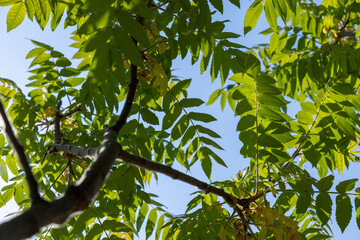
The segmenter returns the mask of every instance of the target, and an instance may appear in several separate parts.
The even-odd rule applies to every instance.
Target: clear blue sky
[[[73,42],[69,39],[72,29],[63,30],[61,24],[54,33],[47,27],[44,32],[35,24],[26,19],[20,26],[9,33],[6,33],[6,15],[9,8],[0,8],[0,77],[12,79],[20,86],[25,86],[29,74],[27,71],[31,60],[25,60],[26,54],[34,47],[28,39],[33,39],[50,45],[64,53],[70,59],[76,50],[68,46]],[[213,181],[225,180],[235,176],[237,172],[247,166],[249,161],[241,157],[239,153],[241,146],[236,129],[238,118],[233,118],[233,113],[227,106],[223,112],[220,109],[218,102],[213,105],[202,108],[201,111],[209,113],[217,117],[218,121],[209,125],[212,128],[222,136],[222,138],[219,143],[226,151],[219,153],[228,166],[228,169],[214,163],[212,177]],[[168,206],[168,210],[176,214],[183,213],[186,208],[186,205],[191,198],[189,194],[197,190],[192,187],[159,174],[159,183],[154,182],[148,190],[160,196],[159,201]],[[220,87],[219,79],[212,84],[208,71],[201,76],[198,63],[191,67],[190,58],[183,61],[177,61],[174,65],[174,74],[184,79],[189,78],[193,79],[188,96],[201,98],[206,102],[210,94],[216,89]],[[226,30],[242,34],[243,32],[243,22],[245,11],[249,5],[249,1],[242,2],[241,10],[227,4],[225,4],[224,16],[218,16],[222,20],[230,18],[231,22],[227,24]],[[261,35],[256,35],[257,32],[264,30],[267,26],[266,22],[263,15],[257,27],[245,37],[240,37],[239,43],[248,46],[254,46],[255,44],[267,42],[269,40]],[[360,239],[360,232],[355,223],[355,213],[354,211],[352,221],[343,235],[336,223],[334,217],[332,227],[335,235],[334,239]],[[199,166],[195,165],[190,174],[203,180],[207,181],[206,177]],[[349,172],[345,172],[347,179],[358,177],[359,167],[353,167]],[[8,207],[0,209],[0,219],[6,214],[17,210],[11,203]],[[294,107],[289,109],[293,114],[299,109]],[[0,179],[0,188],[5,184]],[[184,169],[178,166],[179,171]],[[335,195],[332,200],[335,202]]]

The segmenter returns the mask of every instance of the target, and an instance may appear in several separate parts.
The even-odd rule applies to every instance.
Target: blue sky
[[[67,29],[63,30],[61,24],[54,33],[48,27],[43,32],[36,24],[31,22],[27,19],[17,28],[8,33],[6,31],[6,15],[9,8],[0,8],[0,77],[12,79],[20,86],[25,86],[29,75],[28,71],[28,67],[31,61],[25,59],[26,54],[34,47],[28,39],[33,39],[50,45],[64,53],[70,59],[77,49],[69,47],[73,40],[69,38],[73,29]],[[247,166],[249,161],[241,157],[239,153],[241,146],[236,129],[238,118],[233,118],[233,113],[228,106],[222,112],[218,102],[213,105],[204,107],[200,110],[209,113],[217,117],[218,121],[208,125],[223,137],[219,143],[226,151],[219,153],[228,166],[228,169],[214,163],[212,177],[213,182],[228,179],[235,176],[237,172]],[[173,180],[165,176],[159,175],[159,182],[151,184],[150,191],[160,196],[159,201],[168,206],[168,210],[176,214],[183,213],[186,208],[186,205],[191,198],[189,194],[197,190],[187,184]],[[200,76],[199,63],[192,66],[189,58],[184,60],[177,60],[174,65],[174,74],[184,79],[189,78],[193,78],[189,93],[189,97],[197,97],[207,102],[209,95],[215,90],[221,87],[220,80],[216,80],[212,85],[210,75],[206,72]],[[241,1],[242,7],[240,10],[228,4],[225,4],[224,15],[218,17],[223,20],[230,18],[231,22],[227,24],[226,30],[242,34],[243,32],[243,21],[245,12],[249,5],[249,1]],[[245,37],[239,37],[239,43],[248,46],[254,46],[255,44],[268,42],[268,38],[256,33],[268,28],[264,16],[262,16],[256,28]],[[355,223],[355,213],[353,213],[353,217],[350,224],[343,235],[336,223],[334,217],[332,227],[335,235],[334,239],[356,239],[360,238],[360,232]],[[200,166],[195,164],[190,174],[203,180],[208,181]],[[349,172],[345,172],[346,176],[343,180],[357,177],[359,170],[359,166],[351,168]],[[18,210],[13,205],[9,204],[7,208],[0,208],[0,219],[7,213]],[[294,113],[298,110],[296,106],[290,107],[288,110]],[[0,179],[0,187],[5,184]],[[174,166],[181,170],[185,170],[178,166]]]

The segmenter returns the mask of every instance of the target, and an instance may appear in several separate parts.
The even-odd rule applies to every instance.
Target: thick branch
[[[134,99],[138,82],[137,73],[137,68],[138,67],[133,64],[131,64],[130,69],[130,82],[128,88],[128,92],[125,104],[119,117],[116,122],[112,127],[113,130],[118,134],[123,126],[126,124],[127,118],[130,112]]]
[[[35,203],[41,201],[41,198],[38,189],[38,184],[35,179],[33,175],[27,158],[25,154],[25,151],[22,145],[20,144],[12,130],[10,123],[6,115],[5,110],[1,101],[0,102],[0,113],[4,121],[5,127],[5,131],[9,138],[19,158],[19,160],[24,170],[27,183],[29,187],[30,195],[30,197],[33,203]],[[1,236],[0,239],[2,239]]]
[[[99,190],[103,186],[106,177],[118,154],[119,154],[121,147],[116,141],[117,133],[110,129],[106,131],[106,132],[103,138],[103,142],[99,149],[98,156],[94,162],[82,176],[82,178],[73,186],[69,187],[65,194],[62,198],[50,202],[41,201],[32,205],[29,209],[17,216],[11,220],[0,225],[0,239],[4,239],[8,240],[28,238],[38,232],[41,227],[54,223],[57,224],[62,224],[73,214],[86,209],[95,197]]]
[[[51,149],[50,152],[50,153],[57,152],[64,152],[68,154],[74,155],[78,157],[95,159],[97,156],[99,152],[99,148],[88,148],[80,147],[72,145],[66,144],[54,144]]]

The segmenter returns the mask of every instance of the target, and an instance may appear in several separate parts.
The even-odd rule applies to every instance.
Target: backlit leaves
[[[24,20],[26,13],[26,7],[24,2],[18,2],[11,7],[7,15],[7,21],[6,19],[7,28],[7,32],[8,32],[20,25],[23,20]]]
[[[342,173],[359,161],[359,115],[360,107],[358,69],[360,64],[359,33],[359,4],[355,2],[325,1],[321,6],[307,1],[285,0],[254,0],[248,9],[242,9],[244,34],[256,29],[260,16],[264,16],[269,25],[257,36],[264,40],[264,44],[248,41],[245,46],[238,43],[242,33],[227,31],[227,15],[221,16],[229,3],[239,8],[240,0],[159,1],[148,6],[144,0],[55,2],[44,0],[26,0],[22,1],[0,0],[0,6],[10,6],[6,21],[8,31],[17,27],[27,15],[44,29],[49,21],[51,30],[56,30],[66,10],[65,26],[75,26],[72,46],[79,50],[73,58],[81,60],[77,68],[71,59],[46,44],[32,40],[36,47],[25,56],[31,59],[28,96],[24,96],[14,83],[1,78],[0,95],[27,151],[42,189],[48,189],[45,198],[50,200],[65,192],[67,175],[61,173],[65,163],[61,156],[47,156],[40,165],[41,156],[45,155],[45,146],[52,145],[53,123],[59,101],[63,101],[61,127],[64,141],[83,146],[96,147],[101,140],[103,126],[114,122],[128,91],[131,64],[137,66],[138,87],[129,119],[120,132],[118,139],[124,149],[147,159],[168,165],[176,163],[189,172],[195,163],[200,166],[209,180],[212,176],[215,162],[226,167],[223,153],[240,141],[241,146],[233,150],[249,160],[249,165],[235,177],[215,184],[239,198],[250,197],[259,191],[272,192],[277,203],[267,203],[262,196],[249,206],[250,219],[260,228],[254,235],[259,239],[300,239],[298,231],[303,239],[330,238],[327,226],[333,213],[340,228],[343,232],[351,219],[353,205],[348,193],[359,193],[356,178],[339,182],[329,173],[336,170]],[[146,193],[144,188],[156,174],[122,163],[115,163],[105,186],[99,193],[94,207],[98,215],[88,210],[61,229],[48,230],[54,239],[68,236],[72,239],[86,239],[101,238],[106,230],[112,237],[130,239],[145,229],[146,238],[165,239],[231,239],[246,236],[245,224],[229,213],[212,194],[196,193],[185,214],[173,216],[162,209],[162,205],[154,200],[154,195]],[[237,122],[235,127],[216,121],[216,116],[205,109],[204,100],[189,94],[190,79],[182,80],[174,77],[175,58],[195,64],[199,59],[200,73],[209,74],[214,84],[220,78],[219,87],[206,99],[209,106],[219,100],[220,110],[233,111]],[[0,177],[10,184],[1,190],[0,206],[14,198],[22,210],[29,206],[25,184],[16,160],[5,138],[0,135]],[[238,131],[238,139],[232,139],[234,145],[224,144],[218,140],[224,133],[213,131],[214,124]],[[89,159],[75,159],[74,171],[79,177],[90,163]],[[355,196],[356,221],[360,226],[360,199]],[[77,105],[81,109],[67,116]],[[268,35],[268,41],[260,35]]]

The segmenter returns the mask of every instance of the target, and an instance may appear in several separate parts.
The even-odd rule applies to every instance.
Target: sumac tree
[[[360,56],[358,33],[360,3],[356,1],[326,0],[321,2],[289,0],[254,0],[246,11],[245,19],[241,19],[244,35],[256,26],[261,15],[265,16],[269,27],[257,36],[270,35],[268,44],[242,46],[237,42],[240,34],[224,31],[226,21],[219,20],[226,4],[240,9],[240,0],[159,0],[0,0],[0,6],[10,6],[6,21],[8,32],[20,25],[26,16],[44,29],[48,24],[54,32],[60,23],[73,28],[73,46],[79,49],[73,58],[81,60],[77,66],[61,52],[38,40],[31,40],[35,46],[25,58],[32,59],[27,96],[20,90],[15,80],[0,78],[0,112],[4,122],[0,137],[0,175],[7,185],[1,189],[0,206],[14,198],[21,211],[18,215],[0,225],[0,239],[20,239],[35,235],[41,239],[126,239],[132,239],[144,228],[146,238],[179,239],[324,239],[332,235],[328,222],[333,214],[342,232],[348,226],[355,206],[358,226],[360,222],[360,189],[354,187],[358,179],[351,179],[338,183],[332,173],[336,171],[342,173],[359,162]],[[238,151],[249,161],[249,167],[221,182],[207,183],[185,173],[198,161],[210,182],[213,162],[224,166],[232,159],[223,159],[218,141],[222,133],[210,129],[206,123],[216,121],[215,117],[198,109],[205,101],[188,94],[187,90],[193,80],[177,78],[172,73],[173,61],[186,58],[193,64],[200,61],[200,71],[210,75],[211,80],[220,79],[220,88],[209,96],[208,105],[219,99],[222,110],[228,104],[238,122],[237,129],[242,146]],[[173,215],[144,189],[157,174],[163,174],[198,188],[183,215]],[[287,109],[296,105],[298,113],[291,118]],[[171,167],[175,161],[182,167],[182,172]],[[311,167],[311,174],[304,169],[304,165]]]

